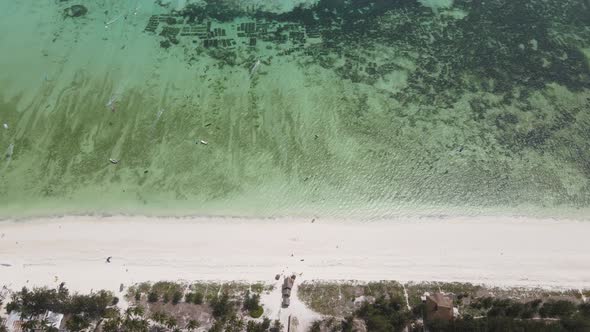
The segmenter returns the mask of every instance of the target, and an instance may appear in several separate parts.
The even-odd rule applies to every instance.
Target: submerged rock
[[[160,42],[160,47],[165,48],[163,49],[168,49],[171,45],[170,41],[168,40],[164,40]]]
[[[74,5],[70,7],[69,7],[64,10],[64,16],[66,17],[70,17],[74,18],[75,17],[79,17],[83,16],[87,14],[88,10],[85,6],[81,5]]]

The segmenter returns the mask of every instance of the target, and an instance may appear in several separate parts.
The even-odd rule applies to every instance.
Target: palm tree
[[[134,307],[130,307],[126,309],[125,313],[127,317],[137,316],[140,317],[145,313],[145,309],[140,305],[138,305]]]
[[[134,314],[137,316],[143,316],[145,312],[145,310],[143,306],[139,305],[137,305],[134,309]]]
[[[39,328],[43,330],[44,331],[50,328],[51,327],[50,324],[49,320],[47,318],[43,318],[40,322],[39,320]]]
[[[161,312],[154,312],[152,315],[152,319],[156,322],[162,324],[166,321],[167,317],[165,313]]]
[[[34,320],[28,320],[22,324],[22,329],[27,332],[34,332],[35,328],[36,328],[38,321]]]
[[[147,320],[143,319],[141,319],[138,324],[140,327],[140,331],[145,331],[147,332],[149,329],[149,322]]]
[[[200,326],[200,323],[196,320],[189,320],[186,326],[186,329],[190,332],[196,329]]]
[[[245,324],[243,320],[238,317],[234,314],[230,316],[227,322],[226,328],[226,332],[238,332],[243,330],[245,326]]]
[[[121,316],[121,313],[119,308],[117,307],[111,307],[106,309],[104,314],[103,317],[103,318],[110,319],[117,318]]]
[[[167,321],[166,322],[166,326],[170,329],[174,329],[172,328],[176,327],[177,323],[176,319],[173,317],[168,317]]]
[[[102,331],[105,332],[118,332],[121,324],[121,319],[118,317],[106,321],[103,325]]]
[[[147,321],[142,319],[136,318],[129,318],[124,321],[123,326],[124,331],[137,332],[143,332],[148,331],[149,325]]]

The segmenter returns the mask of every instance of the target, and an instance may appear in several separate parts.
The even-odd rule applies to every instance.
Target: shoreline
[[[200,220],[245,220],[258,221],[265,220],[274,221],[318,219],[340,222],[384,222],[406,220],[414,221],[420,220],[494,219],[539,221],[543,220],[564,221],[590,221],[590,208],[586,208],[575,211],[565,208],[537,208],[536,213],[531,213],[532,206],[524,207],[502,208],[503,207],[478,208],[478,212],[471,212],[474,208],[460,207],[425,206],[419,209],[426,212],[416,213],[416,208],[398,209],[392,213],[384,213],[380,211],[374,215],[355,212],[337,214],[307,213],[295,214],[291,213],[258,215],[249,214],[203,213],[182,212],[177,214],[171,213],[173,209],[168,209],[144,213],[133,210],[127,211],[117,211],[116,209],[111,212],[84,211],[76,212],[66,210],[57,212],[45,211],[38,211],[38,213],[17,215],[0,213],[0,222],[28,222],[69,218],[94,218],[104,219],[121,217],[135,219],[167,219],[195,221]]]
[[[220,281],[271,282],[277,273],[296,273],[303,280],[336,280],[375,281],[379,280],[465,282],[495,286],[571,289],[590,288],[590,264],[585,253],[590,251],[587,235],[590,231],[590,224],[579,220],[495,217],[400,218],[395,220],[363,222],[320,218],[315,220],[298,218],[225,218],[213,217],[173,218],[128,216],[94,217],[65,216],[0,222],[0,269],[3,285],[15,290],[23,286],[56,286],[63,281],[74,291],[95,289],[118,290],[120,284],[129,285],[143,281],[174,280],[213,280]],[[113,257],[111,263],[104,262],[109,255]]]
[[[270,216],[230,215],[206,215],[192,214],[180,215],[117,213],[74,213],[70,214],[56,214],[25,216],[0,217],[0,224],[5,223],[53,223],[63,220],[67,222],[78,222],[81,218],[85,222],[123,221],[128,222],[154,222],[158,223],[167,220],[192,223],[213,222],[223,221],[228,222],[290,222],[305,223],[314,220],[320,220],[325,223],[381,223],[398,222],[407,223],[440,221],[445,222],[455,222],[460,221],[475,222],[479,221],[488,222],[492,221],[505,223],[522,222],[547,222],[551,223],[572,222],[590,222],[590,217],[552,216],[519,215],[498,213],[497,215],[469,214],[426,213],[422,214],[393,214],[389,216],[364,218],[314,215],[295,215],[291,216],[283,215]]]

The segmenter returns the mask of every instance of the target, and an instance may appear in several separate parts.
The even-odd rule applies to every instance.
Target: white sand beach
[[[211,218],[156,218],[118,216],[114,217],[72,217],[0,222],[0,284],[13,289],[26,285],[56,285],[63,281],[73,290],[107,289],[118,291],[120,284],[128,285],[147,280],[210,280],[273,281],[277,273],[296,273],[304,280],[387,280],[410,281],[458,281],[511,286],[575,288],[590,288],[590,263],[588,259],[590,223],[581,221],[495,217],[473,217],[405,219],[369,222],[318,220]],[[105,261],[111,255],[111,264]]]

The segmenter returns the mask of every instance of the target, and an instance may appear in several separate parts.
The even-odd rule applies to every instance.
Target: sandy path
[[[140,217],[68,217],[48,220],[35,220],[15,222],[0,221],[0,285],[19,287],[24,284],[53,285],[65,280],[70,289],[84,290],[102,288],[117,290],[122,282],[127,285],[135,282],[161,279],[272,281],[276,273],[303,273],[303,279],[416,280],[469,281],[501,285],[590,287],[590,222],[524,219],[476,218],[396,220],[377,222],[341,222],[318,220],[313,224],[308,220],[175,219],[151,219]],[[104,262],[107,256],[113,256],[111,264]]]

